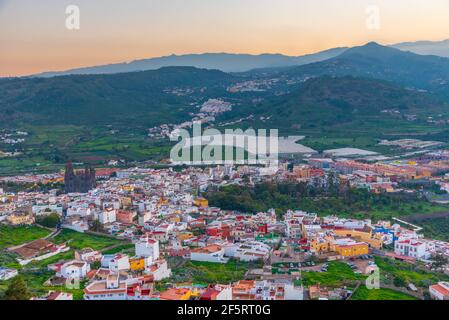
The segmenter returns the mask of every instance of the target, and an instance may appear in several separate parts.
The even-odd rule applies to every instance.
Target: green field
[[[51,233],[49,230],[40,227],[34,226],[21,226],[15,227],[0,225],[0,250],[13,246],[22,244],[38,239],[45,237]]]
[[[449,240],[449,217],[445,217],[439,218],[428,219],[420,221],[414,222],[413,223],[419,226],[423,227],[423,231],[426,237],[440,240],[448,242]]]
[[[103,251],[103,254],[107,254],[124,253],[129,253],[131,256],[134,255],[135,251],[135,245],[131,243],[128,244],[118,245],[119,246]]]
[[[89,247],[96,250],[103,249],[113,245],[121,244],[121,241],[113,238],[102,236],[93,235],[82,233],[67,229],[63,229],[60,234],[53,238],[54,243],[58,243],[69,242],[68,244],[71,248],[76,249],[81,249]]]
[[[44,286],[44,282],[54,275],[54,272],[48,270],[47,266],[53,263],[70,260],[74,258],[74,250],[89,247],[99,250],[112,246],[117,245],[119,246],[107,251],[111,253],[120,252],[124,250],[131,250],[131,244],[121,244],[122,242],[112,238],[94,235],[79,233],[71,230],[63,229],[60,234],[50,240],[57,243],[69,242],[70,251],[62,253],[41,261],[34,261],[25,266],[19,266],[15,260],[15,256],[9,253],[4,251],[0,253],[0,264],[4,266],[13,267],[19,269],[20,274],[26,282],[29,289],[33,295],[41,296],[46,294],[50,290],[56,290],[73,293],[75,299],[82,299],[83,295],[83,283],[79,289],[68,289],[64,287],[48,287]],[[32,227],[33,232],[25,238],[15,239],[15,243],[20,243],[25,239],[28,241],[31,239],[30,235],[36,236],[41,234],[37,232],[42,228]],[[0,282],[0,297],[7,288],[9,281]],[[28,230],[24,226],[22,231]],[[46,229],[44,235],[48,234]]]
[[[69,289],[64,286],[62,287],[54,286],[48,287],[43,285],[54,273],[45,269],[38,269],[36,270],[29,270],[21,271],[20,274],[25,281],[29,290],[33,296],[42,296],[46,295],[50,291],[60,291],[65,292],[72,293],[74,300],[81,300],[83,297],[83,291],[84,285],[82,282],[79,289]],[[0,281],[0,299],[6,290],[8,285],[11,280],[6,281]]]
[[[414,297],[401,292],[395,291],[390,289],[386,289],[382,288],[369,290],[365,285],[361,285],[353,295],[350,300],[419,300]]]
[[[302,282],[306,287],[313,285],[319,284],[323,286],[332,287],[340,287],[349,284],[353,284],[357,281],[367,278],[363,275],[354,273],[352,269],[345,263],[339,262],[330,262],[328,266],[327,272],[316,272],[312,271],[302,272]]]
[[[434,284],[440,281],[449,281],[449,276],[439,273],[429,271],[420,266],[418,266],[408,263],[395,260],[388,258],[375,257],[375,261],[380,270],[381,281],[388,284],[394,284],[395,278],[399,278],[405,283],[412,283],[416,286],[421,288],[426,289],[432,284]]]
[[[160,141],[148,139],[145,127],[122,128],[103,126],[96,127],[54,125],[49,126],[26,125],[20,128],[29,133],[24,142],[17,146],[21,154],[10,158],[0,158],[0,176],[33,173],[57,172],[63,169],[67,160],[71,160],[77,163],[87,163],[97,166],[104,166],[110,159],[122,159],[129,162],[151,160],[157,160],[169,157],[171,145],[169,140]],[[4,147],[0,146],[0,151]]]
[[[231,259],[228,263],[224,264],[218,263],[201,262],[193,261],[187,261],[180,267],[176,268],[172,268],[173,276],[172,278],[174,282],[192,282],[199,284],[204,284],[217,283],[224,284],[238,281],[243,279],[245,274],[249,269],[259,265],[256,263],[245,263]]]

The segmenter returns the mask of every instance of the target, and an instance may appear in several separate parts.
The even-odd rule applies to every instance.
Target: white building
[[[159,250],[159,243],[157,240],[151,239],[145,236],[146,237],[141,237],[135,244],[135,248],[136,256],[139,256],[151,258],[152,261],[158,260],[160,255]]]
[[[87,276],[87,274],[90,270],[90,266],[87,262],[83,261],[80,261],[75,260],[64,263],[63,265],[62,265],[60,270],[59,275],[65,278],[70,279],[81,279]]]
[[[62,228],[73,230],[77,232],[84,233],[84,232],[89,230],[89,226],[87,221],[83,220],[73,220],[62,224]]]
[[[438,284],[432,285],[429,287],[429,291],[432,298],[438,300],[449,300],[449,282],[439,282]]]
[[[84,290],[84,300],[127,300],[127,287],[126,282],[119,280],[119,275],[109,275],[106,280],[99,281],[95,281],[88,285]]]
[[[98,251],[94,250],[91,248],[86,248],[84,249],[75,251],[75,258],[76,260],[85,261],[89,263],[92,263],[96,261],[101,261],[102,258],[102,254]]]
[[[425,241],[417,239],[400,239],[395,242],[395,253],[399,255],[411,257],[418,259],[426,259],[430,258],[431,254],[428,247],[428,243]]]
[[[47,295],[43,297],[34,297],[30,300],[47,300],[51,301],[55,300],[64,301],[73,300],[73,294],[71,293],[61,292],[53,291],[49,291]]]
[[[70,206],[68,207],[66,215],[69,216],[80,215],[78,216],[85,217],[89,216],[92,214],[92,210],[90,207],[83,205],[77,205],[75,206]]]
[[[32,206],[32,211],[36,216],[45,215],[54,212],[61,216],[63,212],[63,206],[60,204],[40,204]]]
[[[114,223],[116,220],[116,210],[111,208],[107,208],[99,213],[98,215],[98,219],[101,224],[105,224]]]
[[[287,282],[289,283],[273,281],[263,280],[261,281],[256,281],[254,291],[255,296],[255,300],[303,300],[303,286],[294,286],[292,282]]]
[[[114,254],[112,255],[103,255],[101,262],[101,266],[105,268],[108,268],[109,270],[117,273],[121,271],[125,271],[129,269],[130,268],[129,257],[128,255],[122,254]]]
[[[232,244],[225,247],[225,255],[229,257],[233,257],[238,259],[242,261],[254,261],[262,259],[268,255],[271,251],[271,247],[261,242],[255,241],[249,241],[244,243]]]
[[[232,286],[230,285],[224,285],[219,284],[215,285],[210,285],[201,296],[200,300],[217,300],[221,301],[232,300]]]
[[[193,249],[191,252],[191,260],[194,261],[210,262],[217,263],[227,263],[229,259],[224,257],[225,252],[224,248],[218,245],[210,245],[204,247]]]
[[[153,263],[145,268],[145,273],[153,276],[154,281],[160,281],[164,279],[169,278],[171,275],[171,269],[168,269],[168,265],[166,259],[161,259],[163,260],[158,260]]]

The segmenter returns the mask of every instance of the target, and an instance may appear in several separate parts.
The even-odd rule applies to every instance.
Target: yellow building
[[[310,242],[310,246],[311,250],[312,251],[318,254],[325,253],[330,251],[332,246],[332,237],[324,237],[326,238],[316,239],[316,238],[311,240]]]
[[[176,216],[170,217],[168,220],[173,223],[176,223],[181,222],[181,217],[177,215]]]
[[[380,236],[376,235],[375,234],[374,236],[370,229],[370,231],[357,230],[341,229],[337,229],[333,231],[337,236],[353,238],[366,243],[371,247],[377,249],[381,249],[383,245],[383,242]]]
[[[134,186],[130,185],[124,185],[126,186],[122,186],[122,190],[129,192],[133,192],[134,190]]]
[[[169,202],[168,199],[162,196],[158,201],[158,205],[160,206],[164,205],[168,205]]]
[[[352,257],[362,255],[370,253],[369,252],[368,244],[360,242],[360,243],[349,244],[345,245],[339,245],[337,244],[333,246],[333,251],[344,257]]]
[[[188,232],[184,231],[185,232],[180,232],[178,235],[178,239],[182,241],[184,241],[194,237],[193,233],[192,232]]]
[[[130,269],[134,271],[141,271],[145,269],[145,259],[141,257],[134,257],[129,260],[130,264]]]
[[[8,215],[7,218],[8,223],[12,225],[29,225],[34,223],[36,221],[35,220],[34,216],[28,214],[22,213],[13,213],[15,214]]]
[[[208,201],[207,199],[201,197],[199,198],[198,198],[194,200],[194,204],[195,206],[203,208],[207,208],[209,206]]]

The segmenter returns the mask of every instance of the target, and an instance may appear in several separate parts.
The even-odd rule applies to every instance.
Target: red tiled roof
[[[442,286],[438,284],[434,285],[433,285],[430,287],[444,296],[449,296],[449,290],[448,290]]]

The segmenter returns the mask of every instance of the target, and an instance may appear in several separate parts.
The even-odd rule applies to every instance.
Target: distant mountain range
[[[403,86],[427,90],[449,94],[449,59],[441,57],[420,55],[409,52],[405,52],[391,47],[382,46],[374,42],[362,46],[350,48],[338,56],[324,61],[309,64],[301,66],[288,68],[277,72],[294,77],[299,77],[305,79],[309,77],[316,77],[326,75],[337,77],[346,76],[365,77],[385,80],[397,83]]]
[[[32,75],[34,77],[49,77],[65,75],[98,74],[108,74],[152,70],[170,66],[188,66],[206,69],[216,69],[225,72],[245,72],[256,69],[277,68],[297,66],[318,62],[333,58],[338,56],[348,49],[347,47],[341,47],[301,56],[290,56],[279,54],[262,54],[258,55],[242,54],[214,53],[175,55],[144,59],[121,63],[79,68],[62,71],[48,72]],[[449,57],[449,40],[442,41],[427,41],[407,42],[391,45],[390,47],[422,55],[434,55],[442,57]]]
[[[406,42],[397,44],[392,46],[393,47],[405,51],[409,51],[417,54],[426,55],[434,55],[442,57],[449,57],[449,39],[441,41],[428,41]]]
[[[449,59],[433,56],[424,56],[373,43],[369,43],[363,46],[346,49],[340,55],[321,61],[299,66],[276,68],[271,73],[267,71],[255,76],[251,73],[227,73],[217,70],[200,69],[193,67],[166,67],[156,70],[110,74],[88,75],[74,75],[45,78],[24,78],[0,79],[0,122],[6,126],[16,123],[66,124],[93,125],[117,124],[121,126],[139,126],[148,127],[164,123],[178,123],[191,119],[190,113],[195,111],[195,106],[210,98],[222,98],[237,101],[237,106],[226,117],[230,120],[253,114],[272,117],[272,124],[280,128],[289,123],[329,123],[351,120],[354,115],[363,118],[374,114],[378,115],[381,109],[399,109],[417,113],[442,112],[441,93],[449,97]],[[266,92],[231,93],[226,89],[239,82],[251,80],[264,81],[264,76],[269,83],[275,77],[294,84],[283,87],[284,94],[278,96],[273,88]],[[264,101],[260,104],[252,103],[262,97]],[[420,93],[418,89],[426,89],[427,93]]]
[[[174,55],[149,59],[137,60],[127,63],[121,63],[82,68],[59,72],[47,72],[35,75],[35,77],[50,77],[63,75],[84,74],[107,74],[128,72],[154,70],[164,67],[171,66],[188,66],[205,69],[214,69],[226,72],[245,72],[253,69],[283,67],[308,64],[313,62],[322,61],[337,56],[348,48],[335,48],[329,50],[302,56],[287,56],[280,54],[263,54],[259,55],[239,54],[217,53],[194,54],[182,55]]]

